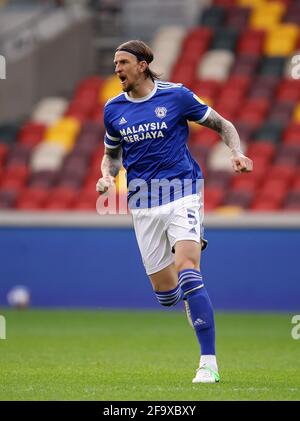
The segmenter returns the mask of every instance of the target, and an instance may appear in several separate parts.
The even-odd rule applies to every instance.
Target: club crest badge
[[[165,118],[167,113],[167,109],[164,107],[156,107],[155,112],[156,116],[160,118]]]

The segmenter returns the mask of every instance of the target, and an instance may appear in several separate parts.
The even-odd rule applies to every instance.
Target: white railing
[[[100,216],[95,212],[34,212],[12,211],[0,211],[0,227],[96,227],[132,227],[131,215],[110,215]],[[230,216],[220,215],[213,213],[208,213],[204,218],[204,224],[206,228],[277,228],[300,229],[300,213],[264,213],[266,212],[254,213],[246,212],[239,215]]]

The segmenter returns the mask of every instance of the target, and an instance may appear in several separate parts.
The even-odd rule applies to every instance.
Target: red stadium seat
[[[181,55],[177,59],[175,67],[179,68],[184,68],[185,64],[190,65],[196,66],[203,55],[207,51],[209,47],[209,40],[204,40],[200,41],[195,38],[189,38],[184,42],[185,44],[182,51]]]
[[[282,101],[289,101],[294,103],[298,101],[300,98],[300,80],[290,79],[286,79],[281,81],[277,89],[276,95],[277,99],[281,100]]]
[[[23,164],[12,164],[8,166],[7,166],[3,175],[2,180],[2,185],[9,186],[22,186],[27,182],[29,175],[29,170],[27,166]]]
[[[212,38],[212,36],[213,32],[211,28],[207,27],[196,27],[191,30],[187,35],[183,43],[183,50],[185,50],[193,40],[195,44],[196,47],[196,43],[200,44],[206,44],[208,45]]]
[[[251,173],[249,174],[245,174],[237,175],[233,176],[231,190],[236,191],[247,191],[254,192],[256,189],[258,185],[259,180]]]
[[[0,142],[0,166],[3,166],[8,153],[8,148],[6,144]]]
[[[31,133],[27,132],[29,133],[24,133],[20,139],[20,142],[24,144],[29,144],[27,145],[35,146],[41,142],[42,140],[42,138],[40,134],[38,133]]]
[[[246,29],[242,35],[240,37],[237,48],[238,53],[243,54],[249,54],[259,56],[262,54],[263,50],[264,41],[265,35],[265,31],[262,30]]]
[[[48,189],[52,187],[56,182],[58,178],[58,173],[57,171],[47,170],[36,171],[32,172],[28,181],[28,186],[33,187],[39,187],[44,189]]]
[[[77,103],[82,105],[81,106],[86,108],[86,107],[90,108],[96,104],[98,100],[99,90],[92,87],[81,87],[76,90],[73,99],[74,102],[79,102]]]
[[[272,98],[277,88],[277,85],[279,80],[277,76],[271,75],[258,75],[254,80],[250,90],[249,91],[249,98],[254,99],[263,98],[261,99],[269,100]]]
[[[230,97],[226,97],[216,101],[214,107],[217,111],[219,110],[226,109],[228,113],[229,112],[234,114],[239,110],[242,105],[242,101],[236,101],[235,103],[233,100],[232,102]]]
[[[249,124],[251,128],[256,128],[261,125],[264,120],[264,113],[263,113],[251,106],[246,105],[241,108],[240,113],[239,113],[237,118],[239,122],[244,122]]]
[[[252,208],[257,210],[261,208],[261,206],[265,206],[269,210],[278,208],[282,205],[287,194],[287,180],[281,179],[276,179],[268,178],[260,189],[257,194]]]
[[[96,203],[99,196],[95,189],[95,183],[94,181],[93,186],[86,186],[78,192],[78,194],[76,200],[73,205],[72,208],[76,210],[92,210],[96,211]]]
[[[23,187],[25,183],[23,179],[19,178],[11,177],[7,177],[5,174],[2,178],[1,187],[7,189],[15,189],[19,190]]]
[[[195,68],[195,64],[193,63],[188,63],[187,65],[186,61],[184,66],[181,64],[176,68],[174,70],[171,77],[171,81],[183,83],[186,86],[190,88],[194,82],[196,75]]]
[[[75,199],[78,195],[78,191],[77,191],[73,189],[60,187],[53,188],[50,192],[49,198],[52,200],[59,200],[74,201]]]
[[[99,193],[97,191],[96,193],[95,184],[94,182],[93,189],[91,184],[89,185],[84,186],[78,193],[77,196],[77,201],[83,200],[84,201],[91,201],[95,203],[98,197],[99,197]]]
[[[252,204],[250,209],[253,211],[262,212],[272,212],[277,211],[279,210],[281,206],[281,202],[276,200],[272,201],[271,201],[267,199],[263,198],[261,199],[255,200]]]
[[[235,126],[244,145],[248,145],[250,142],[254,132],[250,125],[245,122],[240,122],[237,120],[234,121]]]
[[[207,186],[205,183],[204,198],[204,205],[205,211],[210,211],[221,205],[225,196],[225,190],[218,186]]]
[[[99,76],[92,76],[82,80],[78,85],[75,91],[75,95],[83,91],[90,91],[98,93],[103,83],[103,79]]]
[[[61,187],[57,187],[51,191],[50,192],[48,197],[44,205],[44,207],[48,210],[60,210],[67,209],[71,208],[77,197],[78,193],[74,190],[66,188]]]
[[[204,195],[204,203],[210,203],[214,207],[218,206],[222,203],[225,193],[223,189],[217,186],[213,186],[209,187],[210,186],[205,186]]]
[[[94,201],[90,201],[82,199],[80,199],[72,206],[72,210],[83,211],[92,211],[96,212],[96,202]]]
[[[262,179],[267,173],[269,169],[269,167],[268,158],[266,157],[261,156],[251,157],[251,155],[247,154],[248,157],[253,160],[253,167],[252,176],[258,181],[256,182],[260,182]]]
[[[298,190],[300,191],[300,175],[298,176],[296,176],[293,181],[292,184],[292,191],[293,189]]]
[[[71,208],[71,204],[69,201],[61,199],[49,199],[44,206],[44,209],[51,211],[60,211],[67,210]]]
[[[202,56],[207,50],[211,41],[212,35],[212,29],[205,27],[198,27],[191,30],[187,35],[183,42],[181,52],[174,67],[173,68],[170,80],[176,82],[180,82],[187,86],[191,88],[195,80],[196,74],[196,68],[198,63]]]
[[[193,143],[204,145],[208,146],[209,148],[213,146],[218,142],[220,141],[220,137],[218,133],[208,128],[204,127],[197,131],[193,134]]]
[[[253,110],[258,112],[265,116],[268,111],[270,107],[270,103],[267,99],[263,98],[247,98],[246,102],[244,104],[244,108],[248,110]]]
[[[221,104],[222,105],[215,105],[217,106],[213,108],[220,114],[220,115],[226,119],[231,121],[235,120],[237,112],[237,110],[236,109],[232,110],[228,109],[226,106]]]
[[[210,201],[206,201],[204,204],[205,213],[208,213],[216,209],[218,207],[213,203],[208,202]]]
[[[229,77],[226,83],[226,87],[234,87],[241,90],[242,92],[246,93],[248,90],[251,84],[251,79],[249,76],[245,75],[234,75],[234,74],[230,76]]]
[[[280,147],[276,156],[274,163],[279,164],[285,164],[294,167],[300,162],[300,144],[296,145],[291,145],[283,143]]]
[[[83,110],[75,109],[69,109],[64,113],[64,117],[71,117],[75,118],[82,124],[86,121],[88,117],[85,112],[81,111]]]
[[[26,197],[25,198],[19,199],[17,203],[17,209],[22,210],[34,211],[41,210],[42,208],[41,204],[37,201],[32,200]]]
[[[295,173],[295,168],[288,165],[282,164],[276,164],[272,166],[268,172],[268,177],[274,179],[284,180],[288,184],[292,179]]]
[[[212,100],[214,100],[219,91],[221,87],[222,86],[220,82],[211,80],[198,80],[193,84],[192,89],[199,97],[208,98]]]
[[[260,160],[262,160],[266,164],[270,162],[273,158],[274,157],[276,152],[276,148],[274,144],[270,142],[266,141],[256,141],[258,142],[253,142],[249,144],[249,146],[247,150],[247,156],[254,160],[257,165],[260,165]]]
[[[46,130],[46,126],[45,124],[32,122],[28,121],[25,125],[24,124],[18,134],[18,141],[24,144],[27,144],[33,146],[37,145],[38,143],[42,141]]]
[[[253,200],[254,194],[254,192],[249,190],[230,190],[227,194],[223,202],[223,205],[228,206],[236,206],[242,209],[248,209],[251,204]]]
[[[281,198],[285,195],[287,188],[287,184],[288,184],[286,180],[267,178],[262,187],[259,191],[259,196],[260,194],[265,197],[269,197],[273,198],[273,197],[277,198],[277,197]]]
[[[93,174],[93,173],[91,170],[87,175],[83,186],[81,190],[88,191],[86,192],[91,192],[95,193],[96,183],[98,179],[100,176],[99,171],[97,175]]]
[[[228,171],[224,171],[218,170],[220,171],[210,171],[207,176],[206,179],[205,187],[206,189],[217,188],[221,189],[222,191],[226,191],[229,186],[232,175],[232,173]]]
[[[219,101],[221,101],[224,99],[228,98],[228,97],[233,101],[241,102],[244,98],[246,91],[246,89],[232,84],[228,84],[226,83],[218,94]]]
[[[49,190],[38,187],[29,187],[22,190],[21,195],[19,199],[22,203],[26,203],[28,201],[33,203],[37,206],[42,207],[45,202],[49,196]]]
[[[101,171],[100,169],[102,157],[97,156],[97,157],[92,160],[92,162],[89,167],[89,173],[94,179],[94,181],[97,181],[101,173]]]
[[[104,114],[103,105],[97,105],[96,107],[91,114],[90,119],[92,121],[101,124],[103,124],[103,116]]]
[[[0,191],[0,209],[10,209],[14,208],[19,194],[20,192],[20,188],[16,187],[6,188],[2,186],[1,190]]]
[[[19,178],[23,178],[27,177],[29,172],[29,168],[24,164],[19,164],[11,163],[6,166],[6,175],[13,176]]]
[[[283,134],[283,140],[286,144],[293,145],[300,145],[300,124],[298,123],[292,123],[294,124],[290,124],[286,129]]]
[[[261,125],[264,120],[264,115],[258,111],[256,110],[249,110],[246,108],[242,108],[237,118],[239,122],[245,122],[249,124],[251,128],[256,129],[254,128],[258,128]]]

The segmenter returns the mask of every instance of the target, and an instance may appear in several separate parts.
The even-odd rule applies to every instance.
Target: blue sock
[[[182,292],[180,287],[179,284],[174,289],[167,291],[162,291],[160,292],[154,291],[157,298],[160,304],[164,306],[173,306],[179,302],[181,300],[182,296]]]
[[[201,274],[199,271],[192,269],[187,269],[179,272],[179,284],[184,294],[184,298],[188,303],[194,328],[201,348],[201,355],[215,355],[215,330],[213,310],[211,302],[203,283]]]

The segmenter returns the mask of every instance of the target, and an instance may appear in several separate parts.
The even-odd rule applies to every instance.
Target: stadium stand
[[[300,52],[300,1],[236,0],[215,0],[199,15],[199,25],[189,29],[176,25],[162,28],[155,36],[152,44],[159,66],[156,70],[163,73],[163,78],[183,83],[226,118],[230,119],[238,129],[245,152],[255,161],[253,174],[234,175],[228,164],[228,155],[217,134],[209,129],[191,124],[190,149],[203,168],[206,177],[205,192],[205,205],[207,211],[227,212],[231,210],[266,211],[300,211],[300,71],[297,78],[292,77],[291,58]],[[119,81],[113,76],[103,79],[97,76],[91,76],[82,80],[75,88],[71,101],[59,97],[45,98],[39,102],[32,111],[30,119],[24,123],[4,124],[0,126],[0,209],[45,210],[95,210],[96,195],[95,184],[100,172],[100,164],[103,153],[103,107],[107,99],[118,94],[120,90]],[[117,183],[120,195],[126,195],[123,171]]]

